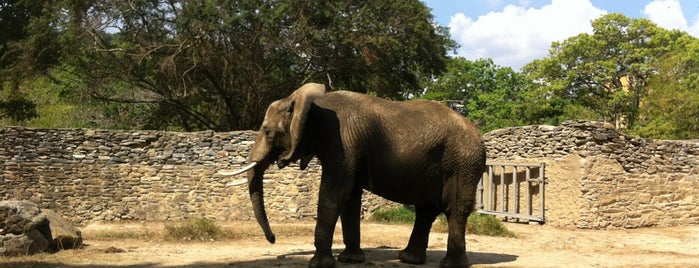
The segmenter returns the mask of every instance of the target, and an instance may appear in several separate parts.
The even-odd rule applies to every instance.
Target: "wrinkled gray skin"
[[[440,265],[444,267],[464,267],[469,265],[465,249],[465,229],[467,217],[473,211],[477,184],[484,170],[486,154],[479,132],[470,121],[441,104],[424,100],[401,102],[392,101],[357,93],[342,91],[326,93],[322,84],[306,84],[284,99],[278,100],[269,106],[248,160],[259,164],[247,172],[250,196],[256,218],[269,242],[274,243],[275,237],[270,228],[264,206],[262,180],[265,171],[274,161],[280,168],[299,160],[303,170],[314,155],[321,161],[322,169],[315,233],[315,252],[309,267],[334,267],[335,261],[330,250],[335,224],[340,216],[345,248],[336,259],[341,262],[353,263],[364,262],[365,258],[360,246],[360,212],[362,188],[396,202],[415,205],[416,220],[407,247],[399,253],[399,259],[405,263],[420,264],[425,263],[429,232],[433,222],[440,212],[446,214],[449,230],[447,252]]]

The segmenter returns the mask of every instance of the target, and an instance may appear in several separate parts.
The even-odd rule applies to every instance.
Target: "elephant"
[[[395,202],[414,205],[416,218],[407,246],[399,252],[399,261],[412,264],[426,263],[426,251],[430,229],[437,216],[444,212],[448,223],[448,242],[446,255],[440,262],[441,267],[464,267],[469,265],[465,247],[465,229],[468,216],[473,211],[477,185],[485,169],[486,151],[479,130],[466,118],[438,102],[424,100],[394,101],[350,91],[325,92],[324,84],[309,83],[303,85],[285,98],[277,100],[269,105],[247,160],[249,165],[235,173],[247,173],[250,196],[255,217],[269,243],[275,243],[275,236],[271,230],[264,205],[263,190],[263,174],[275,161],[280,169],[299,160],[300,169],[305,170],[313,156],[317,158],[322,168],[318,198],[317,217],[314,236],[315,252],[308,267],[333,267],[337,264],[331,250],[334,230],[339,216],[345,248],[337,257],[337,261],[345,263],[360,263],[366,260],[360,245],[360,222],[361,196],[364,189]]]

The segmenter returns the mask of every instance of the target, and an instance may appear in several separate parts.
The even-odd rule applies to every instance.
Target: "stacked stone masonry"
[[[96,221],[142,220],[149,221],[175,220],[196,217],[204,217],[221,220],[251,220],[253,216],[246,185],[226,186],[229,182],[244,178],[221,176],[217,171],[236,169],[244,165],[255,133],[251,131],[221,132],[208,131],[185,133],[157,131],[134,131],[79,129],[36,129],[17,127],[0,128],[0,160],[2,164],[0,175],[0,200],[29,200],[56,211],[74,223],[84,224]],[[497,130],[484,135],[490,160],[504,162],[546,163],[547,182],[546,201],[547,224],[584,228],[629,228],[699,223],[699,141],[665,141],[634,138],[620,133],[608,125],[596,122],[570,121],[557,126],[527,126]],[[311,219],[315,216],[321,166],[314,160],[304,172],[295,165],[280,170],[275,167],[270,168],[265,177],[269,179],[264,188],[269,217],[272,222]],[[366,192],[363,199],[363,216],[380,207],[398,205]]]
[[[619,132],[609,124],[585,121],[569,121],[557,126],[526,126],[495,130],[484,135],[490,161],[501,162],[546,163],[546,208],[547,224],[581,228],[634,228],[656,226],[673,226],[699,223],[699,140],[683,141],[656,140],[635,138]]]
[[[232,177],[219,175],[217,171],[237,169],[245,164],[248,152],[252,148],[255,132],[245,131],[218,133],[210,131],[186,133],[155,131],[135,131],[76,129],[37,129],[10,127],[0,129],[0,160],[2,164],[0,200],[30,200],[60,213],[72,222],[83,224],[95,221],[141,220],[150,221],[174,220],[197,217],[225,220],[247,220],[254,219],[246,185],[226,186],[229,182],[245,178],[245,176]],[[265,196],[269,217],[273,222],[291,219],[313,219],[316,209],[320,170],[319,164],[314,160],[305,171],[300,171],[297,164],[280,170],[272,166],[264,177],[270,180],[265,185]],[[389,205],[387,201],[367,193],[364,198],[364,212]]]

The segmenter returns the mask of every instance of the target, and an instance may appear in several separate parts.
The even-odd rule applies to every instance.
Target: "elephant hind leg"
[[[466,255],[466,226],[469,216],[473,210],[475,201],[475,190],[467,189],[468,190],[461,195],[455,197],[457,201],[453,203],[458,205],[446,210],[444,213],[447,217],[447,221],[449,226],[449,234],[447,240],[447,253],[440,263],[440,267],[469,267],[468,257]]]
[[[344,204],[340,216],[342,225],[343,239],[346,248],[339,254],[337,258],[339,262],[348,263],[361,263],[365,261],[365,256],[360,246],[360,221],[361,197],[363,192],[361,188],[356,187],[350,195],[348,199]]]
[[[446,212],[448,223],[448,227],[449,231],[448,235],[447,252],[445,257],[441,260],[440,267],[469,267],[469,261],[466,252],[465,234],[468,217],[473,209],[469,209],[465,211],[457,211],[453,213]]]
[[[415,206],[415,217],[416,217],[412,233],[411,234],[409,242],[406,248],[399,253],[399,259],[403,262],[413,264],[423,264],[426,260],[426,250],[428,245],[429,233],[434,221],[440,212],[435,206]]]

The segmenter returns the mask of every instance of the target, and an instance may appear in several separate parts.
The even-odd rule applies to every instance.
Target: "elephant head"
[[[290,163],[301,159],[301,169],[305,169],[312,156],[302,145],[302,140],[308,113],[314,100],[325,93],[325,86],[321,84],[310,83],[302,86],[286,98],[275,101],[268,107],[264,120],[255,138],[255,143],[249,155],[248,160],[249,165],[231,174],[238,174],[246,171],[249,183],[249,192],[256,220],[264,232],[267,240],[271,243],[275,243],[275,237],[270,228],[264,205],[263,190],[263,174],[270,165],[276,161],[279,168],[283,168]]]

